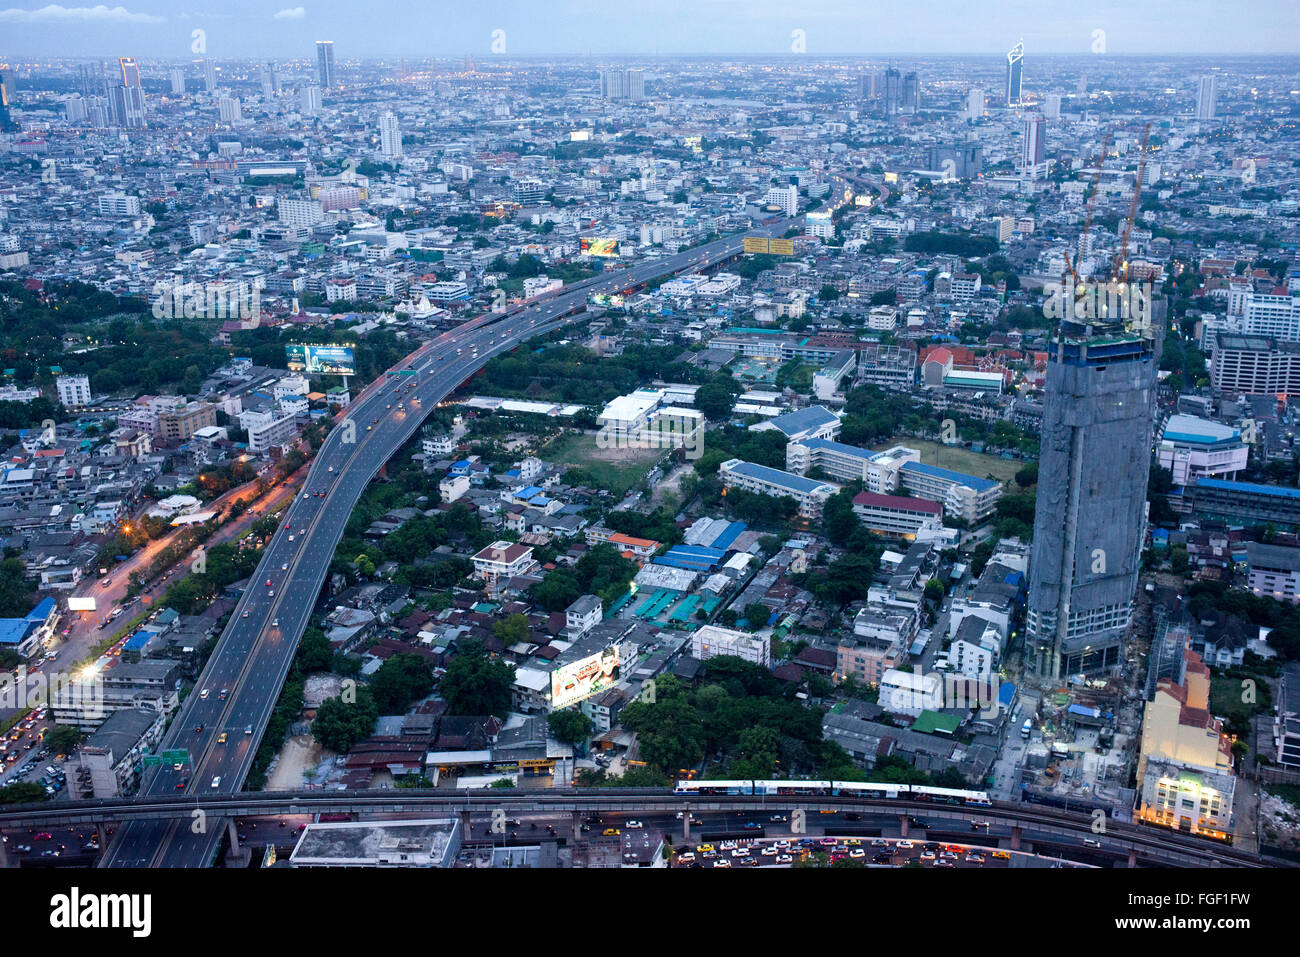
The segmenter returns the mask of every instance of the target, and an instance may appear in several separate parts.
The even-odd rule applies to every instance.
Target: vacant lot
[[[555,463],[584,469],[590,473],[598,486],[620,496],[642,479],[650,469],[664,454],[667,449],[602,449],[597,447],[595,435],[569,433],[561,435],[543,447],[538,456]]]
[[[1021,460],[1006,459],[996,456],[972,452],[967,449],[903,436],[899,436],[889,440],[888,445],[882,445],[881,448],[899,444],[916,449],[921,453],[921,463],[953,470],[981,478],[992,477],[1003,482],[1011,482],[1016,472],[1028,463]]]

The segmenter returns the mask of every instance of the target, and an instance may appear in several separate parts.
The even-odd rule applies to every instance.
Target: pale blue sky
[[[209,56],[311,57],[315,39],[334,39],[338,57],[490,56],[493,30],[503,30],[507,55],[790,54],[793,31],[801,29],[808,54],[1002,53],[1023,36],[1029,57],[1037,53],[1094,53],[1095,31],[1102,30],[1107,53],[1225,54],[1300,53],[1300,4],[1293,0],[1125,0],[1102,0],[1089,4],[1059,0],[785,0],[365,0],[107,0],[104,4],[75,0],[52,4],[37,0],[0,0],[0,56],[88,56],[191,57],[191,31],[204,29]]]

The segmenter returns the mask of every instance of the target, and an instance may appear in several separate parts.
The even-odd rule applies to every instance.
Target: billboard
[[[580,252],[584,255],[607,258],[613,258],[620,256],[619,245],[619,240],[611,238],[591,237],[580,237]]]
[[[68,610],[78,612],[94,612],[96,609],[96,600],[93,596],[85,597],[76,597],[70,596],[67,601]]]
[[[774,255],[794,256],[794,243],[792,239],[774,238],[769,241],[769,252]]]
[[[353,346],[288,344],[285,348],[288,370],[295,372],[301,372],[310,375],[356,375]]]
[[[617,683],[619,672],[619,645],[614,645],[603,649],[585,658],[556,668],[551,674],[551,709],[563,709]]]
[[[766,254],[768,252],[769,240],[764,237],[745,237],[743,241],[743,251],[746,253]]]

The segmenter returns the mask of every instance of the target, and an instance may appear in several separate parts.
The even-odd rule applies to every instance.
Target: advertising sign
[[[288,370],[295,372],[301,372],[311,375],[356,375],[353,346],[289,344],[285,347]]]
[[[767,254],[769,247],[769,240],[764,237],[745,237],[743,241],[743,251],[747,253]]]
[[[619,672],[619,648],[616,644],[592,655],[556,669],[551,676],[551,705],[553,709],[561,709],[578,702],[611,686],[617,681]]]
[[[606,258],[613,258],[620,256],[619,245],[619,240],[611,238],[591,237],[581,237],[580,242],[580,252],[584,255]]]
[[[96,609],[96,600],[93,596],[83,597],[74,597],[70,596],[67,601],[68,611],[85,612],[94,612]]]
[[[794,255],[794,244],[792,239],[784,239],[774,238],[769,241],[769,252],[774,255],[781,255],[790,256]]]

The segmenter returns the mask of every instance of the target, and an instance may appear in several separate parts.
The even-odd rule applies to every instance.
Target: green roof
[[[929,710],[925,710],[920,714],[909,730],[924,733],[939,733],[951,735],[955,732],[960,723],[959,716]]]

